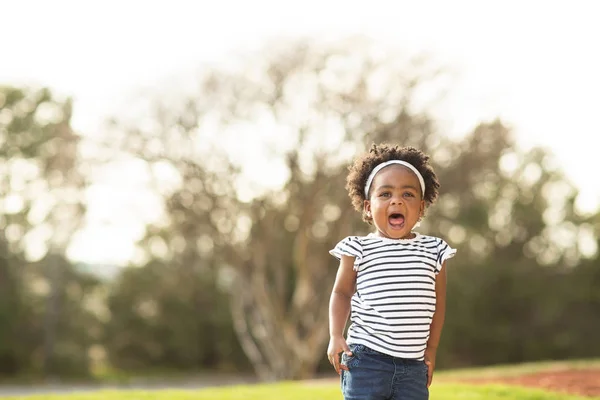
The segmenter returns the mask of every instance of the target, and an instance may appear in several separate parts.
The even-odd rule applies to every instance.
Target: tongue
[[[400,216],[390,216],[389,219],[389,223],[393,226],[399,226],[403,224],[404,222],[404,217]]]

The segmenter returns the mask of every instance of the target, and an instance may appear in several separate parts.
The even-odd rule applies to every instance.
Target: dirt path
[[[571,370],[542,372],[522,375],[517,377],[491,378],[472,380],[461,379],[458,381],[479,384],[488,383],[497,383],[529,387],[545,389],[546,390],[571,394],[587,396],[600,396],[600,369],[573,369]]]

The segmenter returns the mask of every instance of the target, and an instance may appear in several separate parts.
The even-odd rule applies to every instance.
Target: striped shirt
[[[351,323],[348,331],[347,344],[361,344],[377,351],[396,357],[421,360],[424,356],[436,303],[435,280],[445,260],[454,256],[456,251],[440,238],[417,234],[413,239],[391,239],[370,234],[366,236],[350,236],[340,241],[329,253],[339,259],[344,255],[355,257],[354,268],[357,273],[356,291],[351,299]]]

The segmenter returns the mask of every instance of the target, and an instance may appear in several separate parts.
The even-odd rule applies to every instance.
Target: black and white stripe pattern
[[[443,239],[418,234],[412,239],[389,239],[371,234],[365,237],[351,236],[340,241],[329,253],[339,259],[343,255],[355,257],[354,268],[357,272],[357,290],[351,300],[351,323],[348,333],[347,342],[364,345],[380,352],[396,357],[415,359],[423,359],[436,302],[435,283],[436,275],[440,272],[444,261],[457,253]]]

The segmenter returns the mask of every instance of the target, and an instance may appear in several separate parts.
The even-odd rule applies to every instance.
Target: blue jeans
[[[381,353],[359,344],[350,344],[353,355],[349,356],[342,354],[342,363],[348,367],[348,371],[342,370],[341,381],[342,392],[345,400],[428,400],[429,392],[427,387],[428,371],[426,364],[420,360],[398,358]]]

